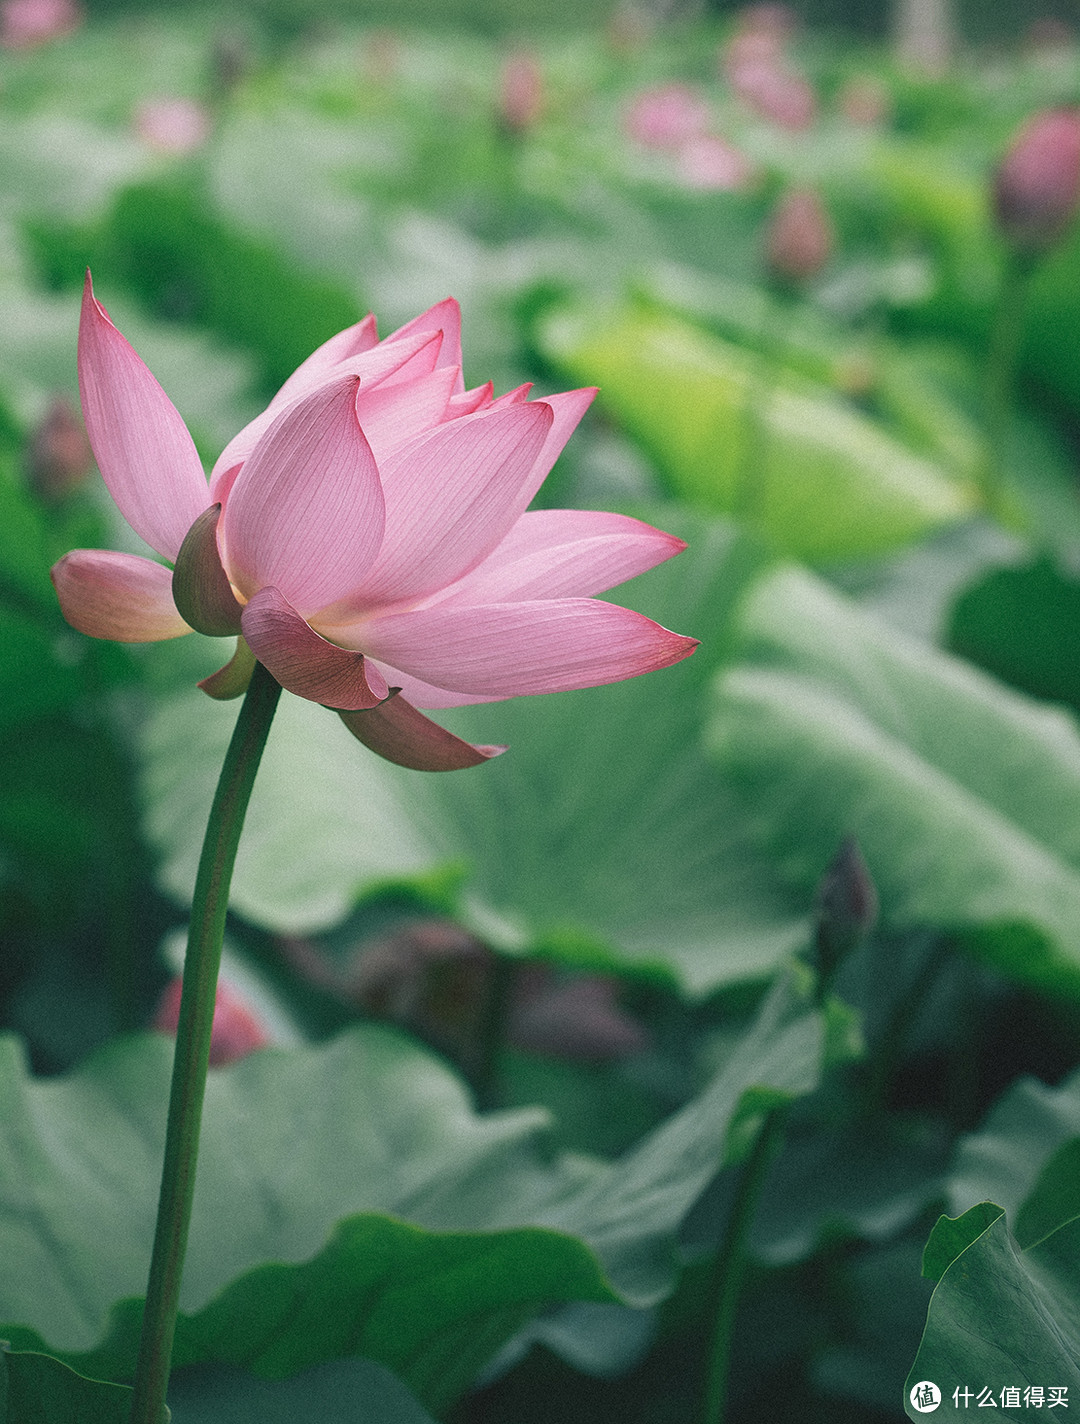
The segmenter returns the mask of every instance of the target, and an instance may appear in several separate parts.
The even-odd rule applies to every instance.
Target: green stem
[[[194,1190],[197,1153],[222,944],[231,878],[246,808],[282,687],[261,664],[257,664],[239,713],[211,809],[196,880],[178,1024],[159,1205],[134,1385],[131,1424],[161,1424],[166,1396],[183,1265]]]
[[[993,517],[1001,518],[1004,513],[1004,488],[1006,457],[1009,441],[1017,365],[1023,331],[1023,322],[1032,268],[1030,261],[1011,254],[1006,260],[990,335],[984,379],[985,416],[987,445],[981,469],[980,492],[984,509]]]
[[[712,1338],[704,1390],[703,1424],[723,1424],[728,1400],[731,1351],[737,1307],[745,1273],[747,1242],[766,1174],[781,1141],[787,1114],[785,1108],[779,1106],[768,1113],[743,1168],[724,1237],[716,1261],[713,1296],[714,1301]]]
[[[751,353],[751,363],[743,408],[743,446],[737,469],[732,511],[737,520],[752,527],[759,525],[765,511],[766,493],[766,464],[769,453],[769,435],[767,424],[776,383],[776,369],[784,333],[789,321],[789,299],[784,292],[774,296],[770,293],[763,308],[757,336],[757,349]]]

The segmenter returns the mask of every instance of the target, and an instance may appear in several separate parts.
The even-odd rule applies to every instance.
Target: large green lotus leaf
[[[220,1366],[196,1366],[176,1372],[170,1380],[169,1397],[173,1424],[354,1424],[362,1419],[370,1424],[435,1424],[431,1416],[390,1372],[366,1359],[326,1362],[288,1380],[266,1381],[243,1369]]]
[[[667,1295],[675,1284],[677,1236],[687,1213],[726,1160],[732,1125],[816,1086],[826,1039],[807,971],[795,966],[780,976],[750,1030],[705,1090],[616,1163],[550,1154],[548,1116],[538,1109],[476,1116],[458,1079],[434,1056],[391,1030],[368,1025],[320,1047],[264,1051],[210,1075],[192,1226],[175,1348],[175,1363],[242,1363],[268,1377],[283,1377],[332,1358],[361,1354],[388,1366],[430,1407],[444,1406],[530,1317],[563,1300],[618,1301],[641,1309]],[[111,1044],[70,1077],[37,1081],[27,1076],[15,1039],[0,1039],[0,1260],[0,1334],[22,1348],[49,1350],[77,1367],[108,1378],[130,1379],[137,1349],[139,1300],[151,1242],[172,1048],[163,1036],[146,1035]]]
[[[789,899],[766,858],[751,852],[726,788],[698,745],[711,674],[729,653],[732,617],[743,591],[762,566],[762,555],[721,527],[679,518],[669,509],[652,521],[682,530],[691,546],[674,560],[618,591],[617,599],[703,641],[694,655],[674,668],[608,687],[492,704],[438,716],[474,742],[510,744],[505,756],[467,773],[433,775],[402,770],[374,757],[350,738],[337,717],[297,698],[283,698],[256,785],[238,859],[231,903],[245,916],[272,929],[302,932],[328,927],[347,915],[359,890],[381,880],[422,874],[441,864],[464,863],[470,872],[465,911],[479,931],[507,949],[545,942],[665,974],[693,993],[707,992],[726,981],[767,972],[803,935],[808,899]],[[168,701],[152,718],[143,743],[149,833],[163,854],[162,884],[183,903],[189,899],[212,789],[236,712],[193,691]],[[169,660],[186,655],[162,646],[157,656]]]
[[[877,884],[885,923],[900,927],[928,924],[948,927],[1014,978],[1069,997],[1080,993],[1080,742],[1072,719],[1007,690],[967,665],[875,621],[806,572],[788,568],[759,584],[744,609],[745,657],[720,678],[710,740],[742,819],[758,848],[772,856],[794,893],[809,894],[843,835],[856,835]]]
[[[758,360],[734,345],[663,312],[632,305],[621,310],[559,308],[540,324],[540,341],[547,355],[574,380],[600,385],[602,405],[647,449],[676,494],[709,511],[753,510],[755,522],[777,547],[805,559],[826,560],[877,554],[896,548],[969,511],[972,493],[824,387],[794,385],[776,372],[764,375]]]
[[[128,1424],[133,1393],[128,1386],[85,1378],[57,1359],[35,1352],[12,1352],[0,1347],[0,1424]]]
[[[1032,1192],[1039,1174],[1054,1153],[1080,1137],[1080,1073],[1073,1073],[1055,1088],[1029,1077],[1015,1082],[994,1105],[981,1127],[959,1140],[946,1186],[949,1211],[959,1214],[981,1201],[991,1200],[1001,1205],[1016,1222],[1021,1206]]]
[[[1004,1212],[981,1203],[957,1223],[942,1219],[958,1252],[942,1274],[931,1300],[923,1339],[905,1386],[904,1405],[912,1420],[926,1417],[910,1403],[910,1392],[917,1382],[932,1381],[941,1392],[943,1409],[954,1407],[954,1391],[959,1390],[958,1408],[975,1407],[981,1390],[990,1390],[990,1418],[1028,1418],[1030,1407],[1023,1392],[1030,1385],[1042,1390],[1043,1407],[1049,1407],[1052,1389],[1063,1389],[1066,1408],[1080,1390],[1080,1219],[1075,1219],[1023,1252],[1008,1231]],[[927,1255],[938,1255],[932,1235]],[[970,1233],[962,1229],[969,1216],[973,1223]]]

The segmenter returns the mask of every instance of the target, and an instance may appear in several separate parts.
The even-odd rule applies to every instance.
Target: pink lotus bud
[[[811,189],[793,189],[783,196],[770,217],[765,234],[765,262],[772,277],[786,284],[800,284],[816,276],[828,261],[833,243],[832,225],[818,195]]]
[[[204,143],[210,132],[210,117],[204,107],[194,100],[186,98],[162,98],[148,101],[138,107],[135,118],[135,128],[140,138],[150,147],[160,152],[180,155],[192,152]]]
[[[83,16],[82,10],[75,0],[5,0],[0,7],[0,45],[10,49],[33,48],[71,33],[80,26]]]
[[[545,101],[543,73],[535,56],[525,52],[519,52],[508,57],[503,66],[500,78],[499,109],[500,117],[506,129],[513,133],[521,132],[533,127],[542,116]]]
[[[708,133],[690,139],[679,148],[676,160],[676,171],[687,187],[704,191],[734,191],[748,186],[755,177],[755,167],[743,153],[720,138]]]
[[[817,968],[822,981],[827,982],[832,976],[842,959],[854,950],[876,923],[878,911],[878,895],[868,868],[855,839],[849,836],[845,839],[833,860],[827,868],[818,887],[815,950]]]
[[[93,456],[82,421],[66,395],[58,394],[52,398],[44,417],[32,434],[27,457],[29,482],[36,495],[45,503],[59,503],[83,483],[93,467]]]
[[[994,209],[1000,228],[1016,251],[1032,254],[1045,250],[1060,239],[1074,215],[1080,196],[1080,109],[1064,108],[1037,113],[1021,130],[995,172],[993,190]]]
[[[702,97],[686,85],[675,83],[643,90],[635,98],[626,114],[625,125],[628,135],[642,146],[657,148],[677,148],[687,140],[703,134],[711,119],[709,106]]]
[[[210,1066],[220,1066],[235,1061],[268,1044],[270,1040],[264,1028],[249,1006],[225,981],[219,981],[217,988],[209,1060]],[[162,995],[152,1025],[157,1030],[175,1035],[179,1018],[182,982],[179,975],[168,984]]]
[[[1046,17],[1035,21],[1031,24],[1024,38],[1025,47],[1034,54],[1055,55],[1072,50],[1076,44],[1076,34],[1071,25],[1061,18]]]
[[[782,3],[761,3],[748,6],[739,13],[737,20],[738,30],[743,33],[754,33],[772,36],[779,43],[784,43],[796,33],[799,27],[799,17],[791,7]]]

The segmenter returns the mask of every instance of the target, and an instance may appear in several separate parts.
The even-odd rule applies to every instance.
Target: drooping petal
[[[133,643],[158,641],[180,636],[192,630],[175,608],[171,588],[172,574],[167,567],[141,557],[112,551],[80,549],[70,552],[53,567],[51,575],[65,619],[80,632],[96,638]]]
[[[422,771],[449,771],[475,766],[502,753],[507,747],[470,744],[426,717],[398,695],[391,695],[388,700],[369,710],[343,711],[338,713],[352,734],[371,750],[385,759],[410,769]]]
[[[683,551],[686,542],[635,519],[622,515],[597,511],[539,510],[524,513],[500,544],[480,565],[431,599],[428,606],[459,606],[562,597],[587,597],[608,590]]]
[[[267,408],[244,427],[226,446],[213,467],[210,483],[211,498],[215,502],[225,503],[235,474],[277,417],[290,405],[329,382],[347,376],[358,377],[363,391],[373,390],[390,377],[407,371],[410,379],[420,379],[435,369],[442,339],[439,332],[419,332],[391,347],[384,343],[348,359],[328,372],[318,365],[300,379],[301,366],[293,375]],[[289,391],[287,398],[282,398],[287,386]]]
[[[369,390],[362,385],[356,400],[356,412],[365,436],[381,469],[385,461],[394,449],[409,439],[439,424],[445,419],[456,370],[447,366],[410,382],[379,385]]]
[[[87,432],[98,466],[112,497],[132,529],[157,552],[173,560],[193,520],[209,505],[206,477],[193,442],[183,420],[148,368],[115,326],[93,294],[90,273],[86,273],[78,342],[78,371],[82,406]]]
[[[368,663],[362,654],[346,650],[325,640],[307,624],[297,611],[276,588],[266,587],[256,594],[245,607],[242,618],[243,635],[256,657],[286,689],[300,696],[336,709],[353,710],[374,707],[388,695],[389,690],[378,671]]]
[[[172,594],[177,609],[189,624],[198,631],[211,636],[239,634],[241,609],[222,565],[216,537],[222,507],[214,504],[195,521],[181,545],[172,575]]]
[[[395,450],[380,467],[386,506],[386,532],[378,558],[348,598],[349,607],[358,609],[426,595],[456,580],[500,542],[523,509],[520,490],[530,476],[549,429],[551,416],[543,402],[480,413],[444,424]]]
[[[698,641],[672,632],[634,611],[592,599],[558,599],[554,600],[460,608],[437,607],[371,617],[362,636],[364,651],[429,683],[452,690],[502,697],[568,690],[620,680],[674,664],[692,653]]]
[[[461,317],[460,307],[456,299],[450,297],[436,304],[389,335],[382,343],[388,345],[419,332],[441,331],[443,338],[438,365],[460,368],[455,389],[457,394],[465,389],[460,372],[462,366]]]
[[[266,585],[274,585],[305,616],[340,598],[356,586],[374,559],[383,536],[384,506],[378,468],[355,415],[356,378],[351,376],[328,383],[288,406],[264,435],[237,477],[223,515],[223,559],[232,580],[247,598]]]

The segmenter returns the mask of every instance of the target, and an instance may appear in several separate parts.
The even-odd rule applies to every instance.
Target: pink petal
[[[496,398],[491,403],[491,408],[499,408],[511,404],[517,404],[525,401],[533,387],[533,382],[526,382]]]
[[[433,598],[430,605],[444,607],[574,596],[584,597],[603,592],[681,552],[686,546],[682,540],[627,516],[596,511],[538,510],[524,513],[497,548],[477,567]]]
[[[560,599],[556,600],[462,608],[435,608],[371,617],[362,634],[364,652],[429,683],[449,690],[503,697],[574,689],[621,680],[676,663],[694,651],[698,641],[673,633],[634,611],[591,599]]]
[[[414,436],[441,423],[446,417],[448,404],[456,375],[455,368],[445,367],[410,382],[379,385],[370,390],[361,387],[356,399],[356,412],[362,429],[380,468],[392,450]]]
[[[459,372],[462,366],[461,323],[460,307],[456,299],[449,297],[438,303],[385,338],[385,344],[394,343],[405,337],[421,332],[441,331],[443,339],[438,365],[443,366],[457,366],[459,370],[455,392],[464,391],[464,384]]]
[[[242,624],[244,637],[257,658],[287,690],[307,699],[338,709],[351,710],[374,707],[390,692],[380,675],[363,656],[328,642],[310,627],[276,588],[266,587],[255,595],[244,609]]]
[[[373,709],[339,713],[350,732],[371,750],[393,763],[421,771],[450,771],[478,765],[505,751],[506,747],[473,745],[454,735],[426,717],[397,694]]]
[[[521,489],[530,478],[552,420],[545,403],[537,403],[483,412],[444,424],[395,450],[380,468],[386,505],[386,531],[377,561],[362,581],[358,580],[346,603],[351,610],[427,595],[454,581],[483,558],[503,538],[528,502]]]
[[[450,692],[445,688],[439,688],[398,668],[392,668],[388,662],[379,662],[374,658],[368,658],[368,664],[374,668],[378,668],[389,687],[402,689],[402,696],[416,708],[462,708],[466,706],[475,706],[481,702],[505,702],[504,696],[487,696],[474,692]],[[341,642],[352,642],[353,638],[343,638]]]
[[[356,377],[349,376],[324,385],[286,408],[260,441],[236,479],[222,518],[224,562],[233,581],[248,598],[266,584],[274,586],[305,615],[342,597],[355,587],[379,550],[384,526],[384,509],[378,469],[355,415]]]
[[[377,668],[391,688],[399,688],[407,701],[415,707],[426,709],[439,709],[467,705],[474,705],[503,700],[502,696],[489,696],[456,692],[434,686],[384,662],[369,658],[369,665]],[[352,642],[351,638],[344,638],[342,642]]]
[[[314,351],[287,379],[273,398],[270,406],[277,408],[299,395],[311,386],[330,376],[338,365],[375,347],[378,343],[376,319],[370,312],[361,321],[330,338]]]
[[[72,626],[89,636],[123,642],[153,642],[182,635],[192,631],[176,610],[171,593],[172,574],[168,568],[145,558],[112,551],[78,549],[68,554],[52,568],[52,578],[64,616]]]
[[[489,407],[492,403],[493,384],[489,381],[484,385],[452,396],[447,408],[447,418],[455,418],[472,413],[477,410]]]
[[[530,480],[525,487],[527,494],[521,507],[524,511],[540,488],[568,440],[597,394],[597,388],[593,387],[543,397],[543,402],[551,407],[553,414],[553,424],[543,447],[538,457]]]
[[[236,470],[249,456],[275,419],[291,404],[331,381],[349,375],[358,377],[365,393],[391,377],[408,371],[410,379],[418,379],[435,369],[442,338],[440,333],[421,332],[390,347],[385,343],[349,359],[327,372],[320,365],[313,368],[303,380],[297,379],[308,364],[298,369],[266,409],[246,426],[229,442],[216,462],[211,475],[210,488],[213,501],[224,504]],[[282,397],[288,387],[288,398]]]
[[[78,343],[79,384],[86,428],[99,468],[113,498],[132,529],[161,555],[173,560],[191,524],[210,504],[205,474],[193,442],[180,415],[136,352],[117,330],[94,295],[89,271],[85,283]]]

